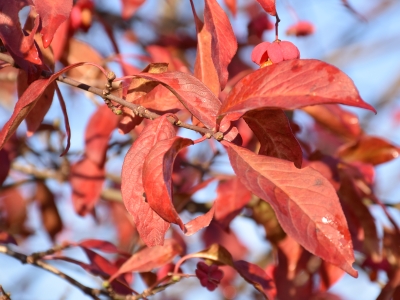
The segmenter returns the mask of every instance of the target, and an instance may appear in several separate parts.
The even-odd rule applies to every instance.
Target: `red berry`
[[[92,18],[94,7],[94,2],[91,0],[79,0],[73,7],[70,14],[70,26],[73,32],[74,32],[79,29],[81,29],[86,32],[87,32],[90,27],[92,23]]]
[[[297,59],[300,58],[300,53],[298,49],[293,43],[286,41],[282,41],[278,44],[280,45],[283,57],[283,60]]]
[[[202,286],[207,288],[210,291],[214,291],[217,287],[223,277],[223,272],[219,269],[217,265],[212,264],[214,265],[209,266],[203,262],[199,262],[197,265],[197,268],[195,272]]]
[[[258,44],[253,50],[251,58],[254,62],[262,67],[270,65],[274,63],[278,63],[285,60],[296,59],[300,58],[300,53],[297,47],[290,42],[277,40],[272,43],[265,42]]]
[[[313,24],[307,21],[299,21],[299,22],[289,27],[286,32],[287,35],[305,36],[313,34],[315,30],[315,29]]]

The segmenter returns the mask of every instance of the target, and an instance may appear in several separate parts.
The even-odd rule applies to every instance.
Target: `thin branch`
[[[90,92],[99,96],[105,99],[111,100],[132,110],[136,115],[152,120],[161,116],[155,113],[151,112],[144,107],[127,101],[121,98],[111,94],[104,94],[104,90],[100,89],[61,75],[57,79],[57,81],[62,82],[68,85]],[[207,134],[213,137],[218,140],[221,140],[223,137],[222,133],[201,127],[182,122],[183,121],[178,120],[176,116],[169,116],[168,119],[171,124],[184,128],[198,132],[198,133]],[[8,63],[14,67],[19,68],[12,57],[4,53],[0,53],[0,59]],[[42,71],[42,76],[46,77],[50,77],[52,73],[46,71]]]
[[[18,260],[24,264],[30,264],[54,274],[64,279],[74,286],[80,289],[84,293],[92,298],[96,300],[100,300],[99,296],[102,295],[109,296],[110,298],[110,294],[108,291],[96,289],[91,288],[84,285],[79,282],[66,274],[62,272],[53,266],[46,263],[41,260],[35,260],[28,256],[24,254],[14,251],[8,247],[4,245],[0,245],[0,253],[3,253]]]
[[[134,300],[147,299],[147,297],[151,296],[163,291],[170,286],[175,284],[179,282],[181,278],[184,278],[195,277],[195,275],[186,274],[178,273],[169,273],[169,274],[160,280],[156,282],[156,284],[145,290],[140,294],[136,295],[122,296],[118,296],[114,299],[119,300]],[[170,281],[162,285],[156,286],[163,281],[168,278],[170,278]]]
[[[66,177],[62,174],[58,172],[52,170],[46,169],[38,169],[34,166],[30,165],[24,165],[17,163],[12,163],[11,168],[14,170],[19,171],[26,174],[31,175],[38,179],[55,179],[61,182],[65,181]]]
[[[6,292],[5,291],[1,285],[0,286],[0,300],[11,300],[10,294]]]

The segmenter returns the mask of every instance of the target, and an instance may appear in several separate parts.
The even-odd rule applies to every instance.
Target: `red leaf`
[[[322,261],[321,268],[320,266],[319,272],[321,280],[320,285],[320,291],[324,292],[326,291],[334,284],[343,277],[344,273],[343,270],[342,270],[335,266],[331,264],[324,261]]]
[[[20,234],[26,236],[30,234],[30,232],[24,224],[27,218],[26,202],[17,188],[13,187],[14,188],[5,189],[0,191],[0,203],[1,219],[2,229],[7,230],[11,234]]]
[[[186,65],[180,60],[178,55],[173,53],[175,51],[171,51],[171,48],[155,45],[151,45],[146,47],[147,52],[150,54],[152,63],[157,63],[161,62],[166,63],[169,71],[178,71],[186,73],[190,72],[189,71]],[[161,73],[159,72],[149,72],[152,73]]]
[[[190,254],[190,258],[194,258],[196,257],[210,260],[214,261],[217,265],[226,265],[234,267],[233,266],[233,261],[232,256],[229,251],[222,246],[218,243],[213,243],[213,244],[208,247],[208,248],[203,250],[199,252]]]
[[[169,227],[169,223],[165,221],[155,212],[151,208],[143,196],[144,190],[142,176],[143,165],[150,150],[159,140],[171,138],[176,134],[174,128],[165,117],[167,116],[162,116],[154,121],[149,125],[145,127],[128,152],[123,163],[121,178],[121,191],[125,206],[128,211],[132,216],[138,231],[144,242],[150,247],[163,244],[164,236]]]
[[[127,19],[131,18],[134,14],[139,8],[146,0],[122,0],[122,17],[123,19]]]
[[[285,232],[292,237],[310,252],[333,264],[337,265],[354,277],[358,276],[357,271],[353,269],[351,265],[354,261],[353,247],[345,218],[335,191],[326,178],[311,168],[298,169],[290,162],[270,157],[257,155],[246,149],[228,143],[224,143],[228,148],[228,154],[233,168],[246,187],[259,197],[269,202],[274,209],[280,223]]]
[[[339,178],[337,168],[338,163],[339,165],[339,161],[329,156],[324,156],[320,158],[321,160],[306,161],[304,159],[302,167],[309,166],[317,171],[327,179],[332,185],[335,189],[336,191],[339,190],[340,186]],[[318,158],[317,158],[318,154],[314,156],[318,159]]]
[[[374,218],[368,208],[363,201],[364,195],[360,191],[355,182],[355,178],[352,177],[348,169],[344,165],[339,170],[341,185],[338,194],[344,206],[346,207],[356,216],[362,227],[364,232],[363,247],[364,253],[371,257],[374,262],[381,261],[380,240],[378,236]]]
[[[70,38],[69,36],[70,24],[69,20],[65,21],[67,22],[62,23],[58,29],[55,33],[51,44],[51,48],[54,54],[54,60],[58,62],[63,55],[65,50],[66,51],[67,51],[66,47]]]
[[[220,91],[220,85],[217,72],[212,59],[212,52],[211,41],[212,39],[210,31],[208,27],[204,25],[202,21],[198,17],[194,8],[193,1],[191,1],[192,10],[196,26],[197,36],[197,50],[195,63],[194,68],[194,76],[200,80],[216,95],[218,95]]]
[[[55,1],[51,0],[34,0],[36,10],[39,15],[41,20],[41,24],[42,28],[40,32],[42,36],[43,45],[46,49],[50,45],[54,35],[59,26],[68,19],[70,13],[72,8],[72,0]]]
[[[1,164],[0,173],[0,186],[1,186],[7,177],[10,169],[11,164],[9,156],[8,151],[4,149],[1,149],[0,152],[0,166]]]
[[[340,147],[337,152],[337,155],[345,161],[348,162],[361,162],[376,165],[390,161],[393,159],[398,157],[400,153],[400,149],[387,141],[378,137],[364,135],[360,137],[357,141],[351,142]]]
[[[63,224],[55,202],[54,196],[51,191],[43,181],[37,181],[36,194],[35,198],[37,202],[39,207],[43,225],[45,229],[53,241],[58,233],[62,230]]]
[[[94,239],[87,239],[89,240],[84,240],[78,243],[79,246],[86,248],[90,248],[99,250],[103,252],[110,253],[120,253],[120,252],[117,247],[113,244],[107,241]]]
[[[198,217],[192,220],[185,224],[185,231],[186,229],[185,235],[188,236],[192,235],[202,229],[208,226],[211,222],[214,216],[215,210],[215,205],[213,205],[211,209],[205,214]]]
[[[264,32],[265,31],[274,29],[274,24],[271,22],[269,17],[265,13],[261,12],[256,15],[252,17],[247,27],[248,27],[248,34],[250,38],[253,34],[254,35],[260,39],[261,39]]]
[[[357,137],[361,134],[361,130],[358,118],[355,114],[343,109],[339,105],[333,104],[328,104],[326,105],[322,105],[308,106],[303,108],[303,110],[313,117],[317,122],[333,132],[337,133],[346,137],[352,138]]]
[[[104,167],[100,167],[96,164],[86,157],[71,166],[70,181],[72,189],[72,199],[74,206],[75,210],[78,214],[83,216],[92,211],[96,203],[100,196],[105,178],[105,172]]]
[[[58,76],[70,69],[83,65],[83,62],[68,66],[59,71],[55,73],[50,77],[45,79],[39,79],[33,82],[25,91],[18,101],[14,109],[13,113],[11,117],[3,127],[0,133],[0,150],[4,145],[4,144],[16,130],[19,125],[32,109],[36,103],[36,102],[43,94],[48,86],[58,78]]]
[[[126,209],[123,203],[119,202],[111,202],[109,204],[114,225],[116,229],[117,235],[118,245],[119,249],[125,251],[131,251],[131,246],[134,241],[138,239],[138,235],[133,220],[131,216]]]
[[[344,73],[335,67],[324,62],[316,60],[294,59],[274,64],[256,71],[240,80],[235,86],[224,101],[220,111],[220,115],[224,115],[228,113],[235,113],[236,119],[248,111],[265,108],[294,109],[310,105],[333,103],[349,105],[368,109],[375,112],[374,108],[362,100],[352,80]]]
[[[83,247],[81,248],[86,254],[92,265],[93,266],[102,272],[106,273],[106,276],[99,274],[103,278],[107,280],[111,275],[118,271],[118,267],[116,265],[97,253],[87,248]],[[120,294],[126,295],[130,295],[132,293],[132,289],[129,286],[128,282],[122,276],[118,276],[118,279],[110,283],[114,291]]]
[[[332,294],[333,293],[323,292],[318,292],[314,294],[308,299],[313,300],[343,300],[343,298],[338,295]]]
[[[141,73],[134,76],[156,81],[160,83],[170,90],[179,100],[185,107],[191,113],[205,125],[211,129],[216,127],[216,117],[221,104],[219,99],[200,81],[194,77],[188,74],[180,72],[165,72],[160,74],[148,73]]]
[[[2,231],[0,231],[0,242],[1,244],[5,244],[9,243],[17,245],[17,243],[14,237],[6,232]]]
[[[170,223],[174,223],[179,225],[184,233],[186,230],[183,223],[175,209],[172,202],[172,174],[173,164],[177,154],[181,149],[193,144],[192,140],[179,137],[174,137],[169,139],[158,141],[147,156],[143,166],[143,184],[147,201],[151,208],[166,221]]]
[[[315,30],[314,26],[311,22],[305,21],[298,21],[298,22],[290,26],[286,31],[286,35],[305,36],[307,36],[313,34]]]
[[[215,213],[215,220],[221,224],[223,228],[227,228],[232,220],[240,213],[243,208],[251,199],[252,194],[241,182],[237,177],[219,183],[217,190],[217,198],[214,205],[216,210]]]
[[[302,150],[300,145],[292,131],[288,120],[285,114],[282,110],[262,110],[260,111],[251,111],[246,113],[243,118],[252,130],[260,142],[260,147],[259,154],[288,160],[294,162],[295,166],[301,169],[302,161]]]
[[[147,272],[164,265],[172,261],[174,257],[178,255],[182,252],[182,248],[176,241],[171,239],[166,239],[163,246],[157,246],[150,248],[145,248],[132,255],[132,257],[125,262],[115,274],[111,277],[109,281],[114,280],[118,276],[124,273],[131,272]]]
[[[277,289],[277,299],[309,299],[311,294],[312,294],[313,284],[311,275],[308,269],[310,258],[317,258],[308,252],[289,236],[287,236],[277,244],[277,255],[278,265],[270,266],[266,269],[268,270],[272,269],[271,275],[273,276]]]
[[[107,105],[101,105],[97,110],[91,117],[86,128],[85,135],[85,156],[100,167],[104,166],[107,152],[108,148],[108,144],[111,134],[117,126],[119,119],[111,110]]]
[[[221,8],[216,0],[205,0],[204,19],[205,25],[212,35],[212,41],[211,45],[213,62],[218,74],[221,90],[223,90],[227,82],[229,74],[228,73],[228,66],[237,50],[237,41],[228,17],[222,8]]]
[[[110,276],[116,272],[117,272],[118,268],[113,264],[105,258],[99,254],[85,247],[81,246],[83,251],[85,252],[92,265],[93,266],[99,270]]]
[[[44,118],[48,111],[52,103],[54,94],[55,86],[53,82],[45,91],[42,96],[38,99],[36,104],[26,118],[27,132],[28,136],[31,136],[39,127]],[[45,49],[42,44],[42,39],[40,34],[36,32],[34,38],[36,42],[36,46],[38,46],[41,53],[41,57],[43,64],[40,68],[49,71],[54,72],[54,66],[55,64],[53,52],[50,48]],[[32,74],[26,72],[20,69],[17,81],[18,85],[18,98],[22,95],[28,87],[32,80]],[[34,27],[35,13],[31,11],[25,24],[24,29],[29,33]],[[38,78],[34,78],[35,80]]]
[[[380,293],[376,299],[378,300],[395,299],[399,299],[394,295],[398,296],[400,293],[399,287],[400,285],[400,268],[394,266],[393,270],[390,271],[388,275],[389,279],[385,286],[382,289]]]
[[[31,0],[26,0],[22,1],[0,1],[0,21],[1,25],[0,32],[0,38],[8,51],[20,67],[29,73],[31,73],[35,67],[31,64],[41,65],[42,63],[39,52],[40,51],[36,46],[34,42],[34,36],[39,25],[39,18],[35,18],[34,27],[28,36],[25,36],[22,30],[21,25],[19,22],[19,11],[24,7],[33,4]]]
[[[77,265],[81,267],[86,271],[96,276],[100,276],[105,279],[108,278],[108,274],[105,272],[99,269],[98,265],[84,263],[68,257],[58,256],[47,256],[44,258],[54,260],[61,260],[69,262]]]
[[[236,16],[237,10],[237,3],[236,1],[238,0],[224,0],[225,4],[232,14],[234,16]]]
[[[78,265],[86,271],[96,276],[99,276],[106,280],[108,280],[111,275],[118,270],[117,266],[95,252],[83,247],[83,251],[87,254],[90,264],[87,264],[68,257],[54,256],[48,257],[48,259],[62,260]],[[132,290],[127,282],[124,277],[121,276],[112,282],[111,283],[112,288],[117,292],[124,295],[132,294]]]
[[[227,250],[224,251],[229,251],[229,256],[234,259],[243,259],[248,251],[246,247],[240,241],[233,230],[231,230],[228,232],[223,229],[217,222],[213,221],[206,229],[203,233],[202,237],[206,246],[210,246],[210,249],[212,249],[214,245],[224,246]],[[224,262],[222,263],[234,266],[230,263]]]
[[[269,299],[275,299],[276,293],[276,288],[273,280],[267,275],[265,271],[258,266],[254,264],[241,260],[234,262],[234,267],[244,279],[255,287],[259,291]]]
[[[275,0],[257,0],[259,3],[263,8],[266,12],[272,16],[276,16],[277,14],[275,3]]]
[[[158,85],[148,93],[137,99],[132,102],[143,106],[150,110],[158,112],[166,112],[175,113],[180,110],[184,108],[175,95],[168,89],[161,85]],[[164,99],[161,101],[158,99]]]
[[[43,93],[35,102],[33,106],[31,111],[27,114],[26,118],[27,130],[27,137],[31,136],[39,127],[48,111],[52,103],[55,89],[55,83],[51,83],[46,89]],[[17,80],[18,93],[18,97],[21,97],[25,91],[29,88],[28,81],[28,73],[20,69]]]

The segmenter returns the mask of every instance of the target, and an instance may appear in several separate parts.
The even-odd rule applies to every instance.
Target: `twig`
[[[27,259],[30,263],[33,262],[37,261],[43,258],[48,255],[52,255],[56,253],[71,247],[71,244],[69,243],[64,243],[60,245],[57,245],[45,251],[37,252],[35,252],[28,256]]]
[[[33,175],[35,178],[42,179],[55,179],[61,182],[65,181],[66,176],[55,171],[46,169],[41,170],[36,168],[36,167],[29,165],[23,165],[16,163],[12,163],[11,167],[12,169],[29,175]]]
[[[179,273],[175,274],[169,274],[157,282],[156,284],[163,281],[167,278],[170,277],[171,279],[172,280],[162,285],[151,287],[143,291],[141,294],[122,297],[119,296],[114,299],[118,300],[136,300],[145,299],[148,297],[156,294],[163,291],[170,286],[175,284],[180,281],[180,280],[181,279],[176,277],[187,278],[192,277],[195,275],[184,274]]]
[[[10,294],[5,292],[5,291],[1,285],[0,286],[0,300],[11,300]]]
[[[111,297],[109,292],[104,290],[94,289],[86,286],[82,284],[66,274],[62,272],[53,266],[46,263],[39,259],[38,260],[28,259],[31,257],[24,254],[14,251],[8,247],[4,245],[0,245],[0,253],[3,253],[18,260],[24,264],[30,264],[47,271],[56,275],[64,279],[74,286],[78,288],[84,293],[92,298],[96,300],[100,300],[99,295],[103,295]]]
[[[111,100],[132,110],[136,115],[152,120],[161,116],[155,113],[151,112],[144,107],[127,101],[112,94],[104,95],[103,90],[86,84],[67,77],[61,75],[56,80],[74,87],[90,92],[99,96],[105,99]],[[208,134],[218,140],[221,140],[221,133],[205,128],[178,121],[176,117],[170,116],[169,115],[168,119],[171,124],[184,128],[198,132],[204,134]],[[14,67],[19,68],[12,57],[4,53],[0,53],[0,59],[8,63]],[[46,71],[42,71],[42,76],[46,77],[50,77],[52,73]]]

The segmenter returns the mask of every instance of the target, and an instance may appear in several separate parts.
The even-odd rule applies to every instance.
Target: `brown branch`
[[[0,300],[11,300],[10,294],[5,292],[5,291],[1,285],[0,286]]]
[[[185,274],[180,273],[172,274],[174,273],[169,273],[169,274],[160,280],[157,281],[156,284],[145,290],[140,294],[136,295],[122,296],[117,296],[116,295],[115,300],[134,300],[147,299],[147,297],[151,296],[163,291],[170,286],[175,284],[179,282],[181,278],[184,278],[195,277],[195,275]],[[170,281],[162,285],[157,285],[160,283],[164,281],[169,278],[171,280]]]
[[[21,253],[14,251],[8,247],[4,245],[0,245],[0,253],[3,253],[18,260],[24,264],[30,264],[54,274],[64,279],[74,286],[80,289],[84,293],[92,298],[96,300],[100,300],[100,295],[103,295],[111,297],[110,293],[108,291],[96,289],[91,288],[84,285],[79,282],[66,274],[62,272],[53,266],[39,259],[37,260],[31,259],[31,257]]]
[[[62,82],[69,85],[89,92],[99,96],[105,99],[111,100],[132,110],[136,115],[152,120],[161,116],[155,113],[151,112],[144,107],[127,101],[121,98],[111,94],[104,94],[104,90],[100,89],[61,75],[57,79],[57,81]],[[182,122],[175,116],[169,116],[168,119],[171,124],[207,135],[216,139],[221,140],[223,136],[221,132],[215,132],[212,130],[197,126]],[[6,54],[0,52],[0,59],[8,63],[14,67],[19,68],[12,57]],[[46,77],[50,77],[52,73],[46,71],[42,71],[42,76]]]
[[[28,175],[31,175],[38,179],[55,179],[61,182],[65,181],[66,177],[67,176],[65,176],[59,172],[47,169],[38,169],[34,166],[30,165],[24,165],[17,163],[13,162],[11,166],[11,169],[24,173]]]

